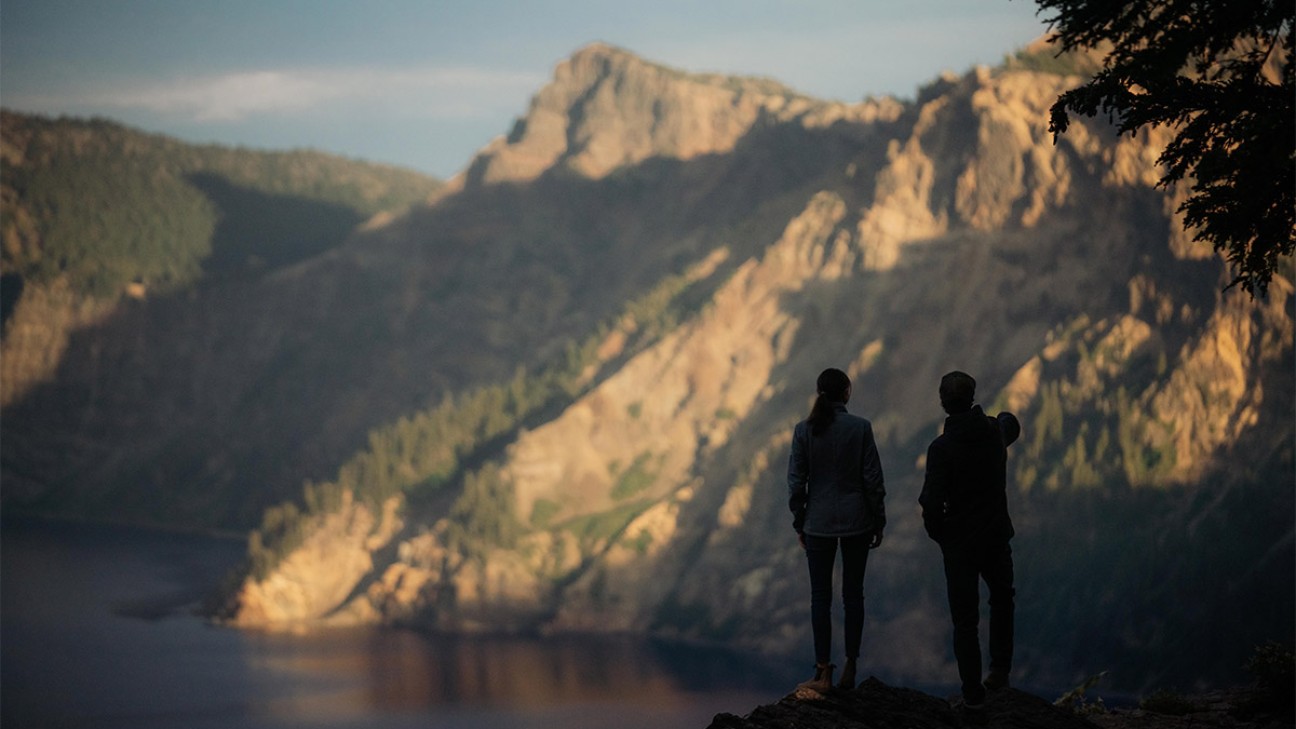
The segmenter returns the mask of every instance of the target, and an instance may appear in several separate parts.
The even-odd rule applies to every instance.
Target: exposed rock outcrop
[[[786,727],[801,727],[808,729],[888,728],[893,729],[949,729],[970,725],[951,702],[911,689],[891,687],[875,678],[869,678],[852,690],[834,690],[823,696],[811,690],[800,689],[777,703],[758,707],[742,718],[728,713],[717,715],[708,729],[770,729]],[[1093,723],[1067,709],[1061,708],[1035,696],[1013,689],[1006,689],[988,696],[982,720],[989,726],[1008,726],[1026,729],[1094,729]]]
[[[1093,712],[1087,719],[1102,729],[1184,729],[1195,728],[1218,729],[1276,729],[1293,726],[1293,708],[1289,695],[1286,704],[1274,702],[1274,698],[1265,691],[1252,687],[1236,687],[1187,696],[1168,692],[1144,700],[1139,707],[1120,707],[1107,711]]]
[[[923,728],[942,729],[967,726],[1018,727],[1025,729],[1180,729],[1204,727],[1211,729],[1264,729],[1291,726],[1290,710],[1266,705],[1257,689],[1239,688],[1193,696],[1172,695],[1145,708],[1096,709],[1078,713],[1069,707],[1059,706],[1019,690],[1007,689],[988,695],[984,712],[971,722],[957,700],[947,701],[915,690],[889,686],[872,677],[853,690],[834,690],[825,695],[801,689],[776,703],[758,707],[743,717],[725,713],[716,716],[708,729],[770,729],[792,727],[807,729],[846,729],[853,727],[908,729]]]
[[[404,525],[397,515],[399,499],[389,500],[379,515],[363,505],[355,503],[348,492],[337,512],[318,518],[306,526],[302,544],[279,562],[274,571],[263,579],[248,579],[230,599],[235,606],[230,621],[233,625],[254,627],[303,626],[314,624],[348,624],[374,621],[373,611],[355,611],[368,605],[351,601],[352,593],[363,578],[375,569],[374,557]]]

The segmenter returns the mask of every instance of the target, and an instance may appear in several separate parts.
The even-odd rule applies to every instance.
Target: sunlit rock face
[[[479,153],[466,174],[469,184],[530,181],[547,172],[566,172],[597,179],[613,171],[654,158],[688,160],[703,155],[729,153],[756,125],[772,125],[793,121],[821,128],[839,121],[858,121],[897,114],[900,105],[889,101],[878,106],[829,103],[809,98],[772,80],[693,74],[658,65],[606,44],[592,44],[557,66],[552,81],[533,98],[529,110],[507,137],[501,137]]]
[[[396,514],[397,501],[389,502],[379,515],[347,496],[337,511],[312,523],[300,546],[287,555],[265,579],[246,581],[232,598],[232,622],[237,625],[260,627],[291,626],[305,621],[339,624],[373,621],[375,614],[371,611],[356,612],[345,609],[357,584],[375,569],[374,552],[392,540],[402,525]]]

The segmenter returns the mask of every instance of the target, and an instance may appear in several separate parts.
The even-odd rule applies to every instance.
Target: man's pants
[[[816,662],[823,665],[830,662],[832,636],[831,615],[833,576],[837,548],[840,541],[842,556],[842,589],[846,658],[855,658],[859,656],[864,617],[863,583],[871,536],[866,534],[849,537],[834,538],[805,535],[806,552],[809,568],[811,591],[811,616]]]
[[[1008,542],[985,545],[950,546],[942,549],[950,610],[953,626],[953,647],[958,666],[964,700],[975,705],[984,701],[985,692],[981,674],[982,667],[979,634],[979,580],[984,579],[989,589],[990,620],[989,625],[990,672],[1007,675],[1011,668],[1013,652],[1014,599],[1012,552]]]

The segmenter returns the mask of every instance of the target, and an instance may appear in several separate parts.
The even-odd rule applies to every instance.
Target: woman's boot
[[[826,663],[817,663],[816,670],[814,678],[798,684],[798,688],[811,689],[825,695],[832,687],[832,674],[836,664]]]
[[[847,658],[844,665],[840,680],[837,684],[838,688],[850,690],[855,688],[857,658]]]

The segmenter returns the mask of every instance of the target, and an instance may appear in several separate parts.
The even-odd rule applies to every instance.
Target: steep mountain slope
[[[754,210],[761,225],[735,228],[731,207],[708,206],[706,219],[724,230],[693,239],[713,257],[685,280],[701,304],[681,309],[678,324],[626,346],[639,324],[631,316],[601,338],[572,399],[463,452],[472,456],[448,478],[423,478],[412,465],[405,491],[314,505],[265,526],[266,538],[290,534],[233,596],[226,611],[236,624],[379,621],[444,628],[654,632],[790,655],[808,646],[802,559],[788,524],[782,478],[791,426],[808,409],[813,378],[825,365],[846,366],[856,381],[853,408],[874,420],[890,485],[891,533],[870,567],[869,661],[900,680],[939,680],[954,674],[948,656],[938,551],[921,535],[915,505],[926,442],[940,427],[934,384],[955,366],[977,374],[983,401],[1021,413],[1027,433],[1013,453],[1022,601],[1019,650],[1023,680],[1057,684],[1110,667],[1124,687],[1231,677],[1256,640],[1292,637],[1292,283],[1285,276],[1262,303],[1219,291],[1226,277],[1219,259],[1185,245],[1172,198],[1152,189],[1159,137],[1116,140],[1102,127],[1074,131],[1055,146],[1046,130],[1047,106],[1074,79],[1022,70],[982,71],[933,83],[903,110],[887,103],[797,112],[770,138],[754,127],[714,164],[733,167],[749,147],[825,161],[802,181],[783,170],[781,196]],[[564,63],[511,137],[484,150],[453,194],[425,214],[530,179],[529,191],[567,188],[573,178],[600,182],[542,205],[493,210],[495,217],[573,211],[602,218],[602,192],[635,179],[648,186],[688,151],[655,129],[643,103],[604,94],[602,88],[656,88],[657,78],[605,80],[603,74],[646,64],[597,46]],[[680,246],[679,198],[717,194],[704,177],[680,176],[647,197],[660,246]],[[653,106],[693,115],[714,134],[699,146],[723,150],[729,121],[710,123],[711,100]],[[670,269],[643,267],[659,249],[618,250],[621,277]],[[725,179],[749,199],[762,182],[736,174]],[[609,247],[647,225],[626,214]],[[580,70],[592,68],[584,95],[563,88]],[[1251,620],[1226,618],[1237,604],[1257,606]],[[336,554],[354,565],[339,590]],[[395,455],[375,442],[364,463]],[[321,487],[350,494],[355,477]],[[332,598],[313,589],[327,570]],[[749,107],[735,94],[727,106],[741,116]],[[396,241],[412,229],[395,226],[381,234]],[[355,520],[379,525],[353,537]],[[653,154],[638,151],[646,138],[661,144]],[[1189,610],[1180,601],[1187,592],[1201,597]]]
[[[1261,303],[1219,290],[1227,275],[1217,257],[1187,245],[1169,196],[1152,188],[1160,136],[1117,140],[1101,125],[1075,129],[1055,146],[1045,127],[1049,103],[1077,79],[1015,66],[936,80],[910,104],[887,99],[849,105],[805,99],[770,81],[690,75],[596,44],[565,60],[509,136],[496,141],[427,205],[365,227],[344,242],[257,277],[229,277],[175,296],[134,303],[73,336],[56,378],[4,410],[4,479],[25,485],[24,501],[49,508],[195,524],[247,525],[266,510],[250,544],[249,570],[221,610],[234,625],[376,622],[454,630],[629,631],[705,640],[789,656],[809,648],[803,561],[789,525],[783,480],[790,427],[808,411],[814,376],[827,365],[847,368],[856,382],[852,410],[873,419],[888,480],[889,536],[869,565],[866,657],[873,671],[900,681],[949,681],[951,669],[937,549],[923,537],[915,508],[926,444],[940,428],[935,383],[953,367],[975,374],[983,403],[1018,411],[1027,430],[1011,454],[1018,530],[1020,682],[1056,685],[1108,668],[1120,686],[1226,680],[1259,639],[1293,637],[1293,355],[1290,270]]]

